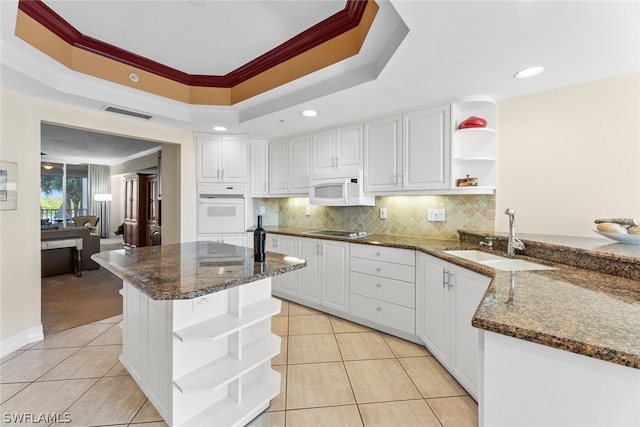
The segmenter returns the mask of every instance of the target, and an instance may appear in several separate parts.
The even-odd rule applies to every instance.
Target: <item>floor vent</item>
[[[148,120],[153,117],[153,116],[146,114],[123,109],[111,106],[107,106],[103,107],[103,111],[105,111],[115,113]]]

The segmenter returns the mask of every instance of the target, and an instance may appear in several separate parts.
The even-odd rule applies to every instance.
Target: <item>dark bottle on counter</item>
[[[254,262],[263,262],[265,259],[266,233],[266,232],[262,227],[262,215],[258,215],[257,220],[257,227],[254,233]]]

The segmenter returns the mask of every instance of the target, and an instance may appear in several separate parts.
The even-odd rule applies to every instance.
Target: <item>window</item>
[[[75,216],[88,215],[88,194],[87,190],[88,178],[88,165],[74,165],[58,163],[41,162],[41,192],[40,197],[41,215],[41,226],[62,225],[72,224],[71,219]]]

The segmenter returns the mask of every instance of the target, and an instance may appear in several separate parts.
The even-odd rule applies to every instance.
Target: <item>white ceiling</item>
[[[212,132],[213,125],[224,125],[233,133],[245,133],[254,138],[270,139],[471,95],[484,95],[502,99],[632,72],[640,71],[640,1],[461,1],[379,0],[380,10],[360,55],[329,67],[230,107],[192,106],[126,88],[69,70],[14,36],[17,0],[4,0],[0,2],[2,86],[28,95],[99,111],[106,104],[148,113],[156,123],[203,132]],[[344,1],[204,1],[200,8],[181,0],[128,2],[99,0],[83,2],[45,0],[48,4],[83,32],[187,72],[225,73],[262,52],[267,46],[281,41],[344,7]],[[542,75],[526,80],[515,80],[512,75],[525,66],[542,64],[548,69]],[[301,117],[300,111],[307,108],[319,110],[319,116],[313,119]]]

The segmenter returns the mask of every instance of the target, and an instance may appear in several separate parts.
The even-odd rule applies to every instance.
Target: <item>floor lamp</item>
[[[108,237],[108,227],[106,219],[105,212],[107,212],[107,202],[112,201],[112,194],[94,194],[94,200],[101,203],[101,208],[100,225],[101,223],[100,230],[101,230],[100,235],[102,239]]]

